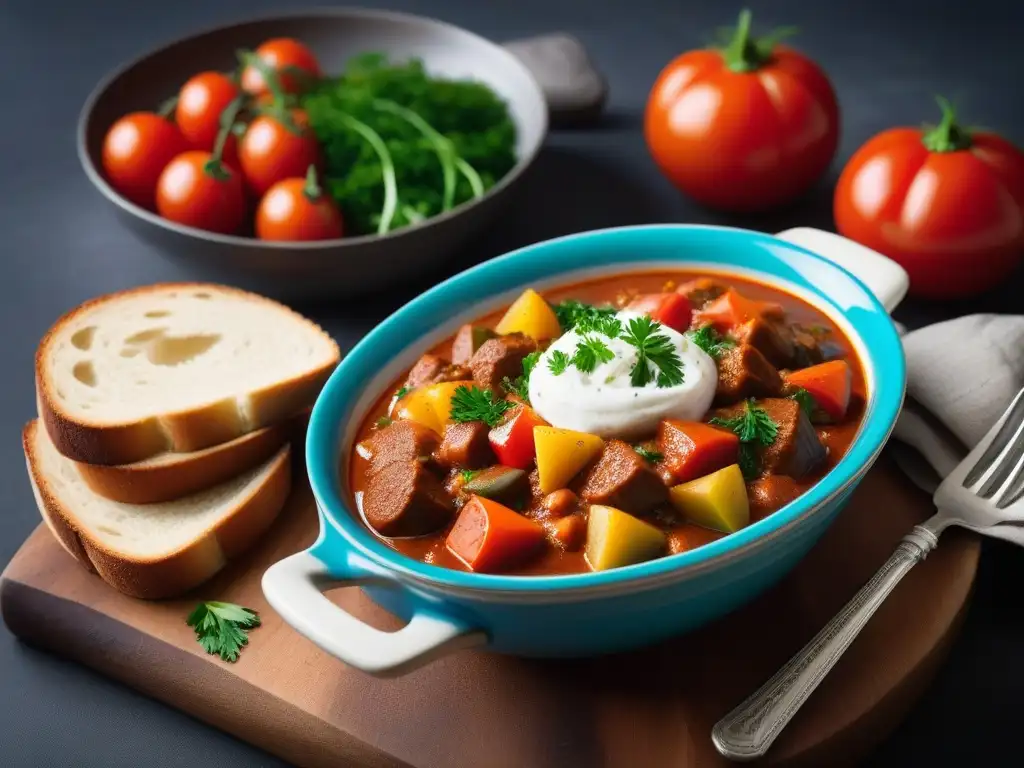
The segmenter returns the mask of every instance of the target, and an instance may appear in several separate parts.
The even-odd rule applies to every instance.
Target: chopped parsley
[[[391,425],[392,419],[386,416],[382,416],[376,420],[375,424],[378,429],[382,429],[387,427]]]
[[[197,640],[206,652],[212,655],[219,655],[222,660],[232,662],[237,660],[242,649],[248,642],[247,630],[260,626],[261,620],[256,612],[231,603],[208,601],[199,604],[186,619],[186,624],[194,629]]]
[[[722,427],[735,433],[739,438],[741,443],[738,463],[745,478],[750,480],[759,474],[757,448],[770,446],[775,440],[778,432],[778,426],[764,408],[756,404],[751,400],[745,400],[741,413],[730,417],[715,417],[709,420],[710,424]]]
[[[636,445],[634,448],[635,452],[641,456],[646,461],[652,464],[662,460],[663,454],[658,451],[650,449],[642,445]]]
[[[716,361],[720,358],[722,352],[729,348],[737,346],[735,340],[720,334],[710,325],[706,325],[694,330],[688,331],[686,335],[689,340],[700,348]]]
[[[407,386],[403,386],[398,389],[394,395],[395,399],[400,399],[406,395],[409,391],[409,388]]]
[[[790,395],[792,399],[796,400],[807,417],[810,419],[814,416],[817,409],[817,403],[813,396],[805,388],[799,388]]]
[[[622,321],[613,316],[602,316],[591,322],[588,321],[578,324],[575,330],[580,333],[597,333],[612,338],[616,338],[621,335],[623,328]]]
[[[581,323],[587,328],[593,328],[593,324],[604,318],[613,317],[616,313],[615,307],[598,307],[575,300],[567,300],[552,306],[555,312],[563,331],[567,332]]]
[[[478,474],[478,470],[473,470],[465,469],[467,470],[462,470],[460,474],[464,484],[471,481],[476,474]]]
[[[593,373],[599,363],[608,362],[614,359],[614,354],[605,342],[593,336],[584,336],[577,346],[571,362],[583,373]]]
[[[523,360],[522,364],[523,372],[520,376],[513,380],[506,377],[502,379],[502,385],[507,392],[514,394],[524,401],[529,401],[529,382],[530,376],[538,361],[541,354],[541,351],[534,351],[526,356]]]
[[[669,337],[660,332],[662,325],[645,315],[632,318],[620,338],[631,344],[637,350],[637,360],[631,372],[631,384],[635,387],[643,387],[652,381],[656,381],[658,387],[668,387],[680,384],[684,381],[683,364]]]
[[[556,376],[560,375],[566,371],[573,360],[568,354],[560,350],[553,350],[548,360],[548,367],[552,374]]]
[[[481,421],[492,427],[496,427],[506,412],[514,406],[511,402],[501,399],[496,399],[490,389],[481,389],[474,385],[469,387],[462,385],[456,389],[451,399],[450,418],[456,422],[464,422]]]

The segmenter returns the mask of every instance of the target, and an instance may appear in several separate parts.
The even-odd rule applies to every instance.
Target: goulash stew
[[[540,294],[527,289],[506,311],[478,319],[426,354],[379,401],[362,426],[349,468],[356,505],[367,524],[396,550],[429,564],[486,573],[549,575],[611,569],[693,549],[751,524],[798,497],[834,466],[850,446],[864,412],[864,375],[849,341],[824,314],[791,294],[742,278],[674,273],[625,273]]]

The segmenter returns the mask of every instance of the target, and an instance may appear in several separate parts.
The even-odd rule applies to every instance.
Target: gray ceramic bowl
[[[542,89],[524,65],[503,47],[450,24],[412,15],[356,9],[324,9],[266,17],[212,29],[170,44],[118,69],[99,84],[84,106],[78,124],[77,149],[83,168],[94,185],[113,203],[126,224],[169,257],[187,261],[195,279],[223,282],[284,299],[307,299],[350,296],[379,289],[391,283],[420,275],[464,244],[494,217],[541,147],[548,129],[547,107]],[[270,243],[246,237],[215,234],[170,222],[120,196],[101,175],[101,148],[106,131],[119,117],[135,110],[153,110],[195,73],[209,69],[231,69],[237,48],[254,48],[268,38],[284,36],[300,39],[313,50],[325,72],[339,72],[350,57],[378,50],[397,60],[421,58],[430,72],[451,77],[470,77],[484,82],[507,101],[518,130],[518,161],[513,170],[482,197],[420,224],[382,236],[366,236],[310,243]]]

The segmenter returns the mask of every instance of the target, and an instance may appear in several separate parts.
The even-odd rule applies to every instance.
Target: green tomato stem
[[[204,166],[204,171],[214,178],[221,181],[226,180],[231,177],[222,161],[223,153],[228,137],[232,133],[236,119],[244,104],[246,99],[245,95],[239,95],[225,107],[220,116],[220,126],[211,157]]]
[[[796,34],[796,28],[787,27],[774,30],[764,37],[754,38],[751,33],[752,13],[749,9],[743,9],[740,13],[736,27],[731,32],[731,37],[727,45],[721,52],[727,67],[736,73],[748,73],[761,68],[771,60],[775,46],[782,38]]]
[[[178,95],[176,95],[167,99],[158,107],[157,112],[159,116],[168,120],[171,120],[176,110],[179,99]]]
[[[936,100],[942,112],[942,118],[940,124],[922,135],[922,142],[929,151],[939,153],[945,153],[965,150],[973,146],[970,132],[957,124],[955,110],[952,104],[942,96],[937,96]]]
[[[317,202],[322,198],[323,191],[318,181],[316,168],[314,164],[310,164],[307,173],[304,188],[304,195],[312,202]]]

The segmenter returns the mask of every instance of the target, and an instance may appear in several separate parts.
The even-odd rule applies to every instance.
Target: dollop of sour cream
[[[584,337],[572,330],[554,341],[540,357],[529,379],[529,397],[533,409],[552,426],[590,433],[603,437],[628,439],[653,434],[662,419],[701,420],[711,405],[717,385],[717,369],[713,359],[684,335],[662,325],[658,332],[668,337],[682,361],[683,383],[673,386],[660,388],[654,380],[641,387],[634,387],[631,382],[631,372],[637,360],[637,349],[625,339],[590,334],[606,344],[614,356],[611,360],[599,363],[592,373],[584,373],[572,364],[556,376],[548,366],[553,352],[560,351],[571,357]],[[637,312],[621,311],[616,315],[625,329],[631,319],[639,316]]]

